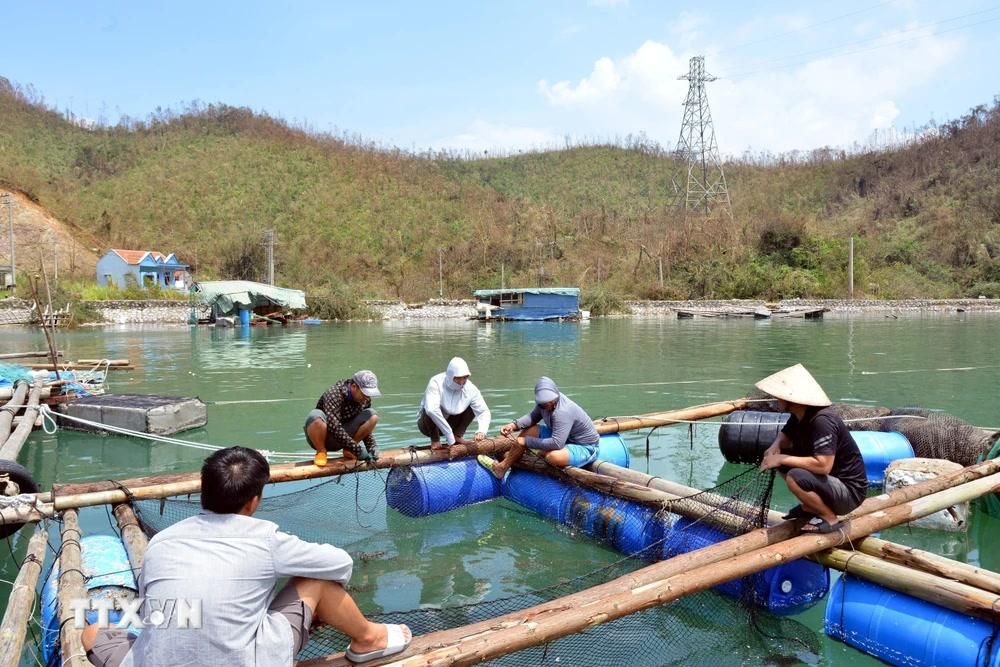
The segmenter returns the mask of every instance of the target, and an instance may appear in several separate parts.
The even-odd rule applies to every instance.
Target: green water
[[[1000,315],[931,314],[898,318],[867,315],[812,321],[622,319],[573,324],[448,322],[348,324],[243,330],[156,326],[108,328],[59,333],[59,346],[68,358],[130,358],[138,370],[110,375],[109,391],[198,396],[208,404],[208,426],[178,437],[215,445],[241,444],[281,452],[303,452],[302,419],[330,383],[364,367],[377,371],[384,395],[374,404],[382,418],[376,433],[382,449],[420,443],[414,426],[420,398],[428,377],[443,370],[452,355],[465,357],[492,410],[496,426],[529,410],[536,376],[549,375],[594,417],[637,414],[741,397],[763,376],[795,362],[805,362],[833,400],[892,407],[917,406],[944,411],[980,426],[1000,426],[997,402],[1000,386]],[[354,580],[363,608],[383,612],[492,599],[545,586],[558,578],[578,575],[615,560],[618,554],[499,501],[424,519],[406,520],[390,512],[377,518],[390,534],[405,521],[418,521],[420,540],[395,543],[358,563]],[[205,452],[170,445],[60,431],[52,436],[36,431],[19,457],[45,488],[55,482],[131,477],[197,468]],[[628,434],[633,467],[699,488],[710,487],[739,472],[718,454],[715,425],[701,423],[691,431],[682,426],[659,430],[650,437],[650,458],[645,459],[646,433]],[[882,536],[1000,571],[1000,550],[986,548],[1000,533],[1000,523],[976,512],[968,534],[950,535],[900,528]],[[335,544],[350,526],[373,519],[351,507],[317,507],[314,529]],[[45,348],[42,335],[26,328],[0,328],[0,352]],[[853,650],[822,638],[823,662],[834,666],[874,661]],[[84,532],[113,532],[105,508],[83,511]],[[798,618],[821,634],[823,603]],[[0,570],[0,579],[12,579],[16,573],[8,553]],[[23,531],[12,542],[20,558],[29,532]],[[378,499],[359,497],[359,507],[377,508]],[[774,502],[781,509],[791,504],[785,491]],[[0,583],[3,600],[10,587]]]

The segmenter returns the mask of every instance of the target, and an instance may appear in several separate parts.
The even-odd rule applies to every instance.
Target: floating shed
[[[477,300],[478,319],[518,320],[533,321],[576,319],[586,318],[586,313],[579,309],[580,288],[552,287],[554,288],[516,288],[477,290],[473,293]]]
[[[252,311],[259,309],[269,312],[279,309],[285,311],[306,309],[305,293],[301,290],[286,288],[250,281],[202,281],[195,283],[193,297],[208,305],[212,311],[213,318],[226,317],[239,317],[242,325],[249,325]]]

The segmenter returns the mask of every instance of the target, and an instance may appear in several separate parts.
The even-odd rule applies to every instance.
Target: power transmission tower
[[[716,213],[722,213],[731,218],[732,214],[731,203],[718,149],[705,84],[716,80],[716,77],[706,74],[703,55],[690,58],[689,73],[677,78],[689,80],[689,85],[680,133],[675,153],[677,169],[672,183],[678,207],[682,205],[686,211],[703,213],[707,216]]]

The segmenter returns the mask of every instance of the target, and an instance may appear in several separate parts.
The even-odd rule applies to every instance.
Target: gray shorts
[[[361,426],[375,415],[375,411],[369,408],[362,411],[352,419],[342,423],[343,427],[348,434],[353,437]],[[307,441],[309,440],[308,430],[310,425],[314,422],[318,420],[326,424],[327,420],[325,412],[317,408],[310,411],[307,415],[303,428]]]
[[[268,614],[280,614],[288,620],[293,634],[293,653],[298,653],[308,644],[311,624],[313,619],[313,610],[300,598],[293,584],[289,582],[278,594],[268,607]],[[119,667],[131,649],[137,637],[126,629],[108,628],[98,632],[94,647],[86,653],[88,660],[96,667]]]
[[[830,475],[818,475],[800,468],[791,468],[787,473],[786,477],[793,479],[798,486],[805,491],[815,492],[832,511],[838,515],[844,515],[858,507],[863,499],[857,500],[847,486],[839,479]]]

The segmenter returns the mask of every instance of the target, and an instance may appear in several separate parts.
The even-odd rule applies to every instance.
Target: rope
[[[205,451],[217,451],[227,447],[167,437],[160,435],[141,432],[89,420],[66,414],[53,412],[48,406],[43,404],[38,407],[42,417],[45,434],[53,435],[58,429],[56,418],[73,422],[90,427],[94,429],[131,437]],[[313,455],[276,452],[261,449],[257,449],[267,460],[280,459],[294,461],[311,460]]]

